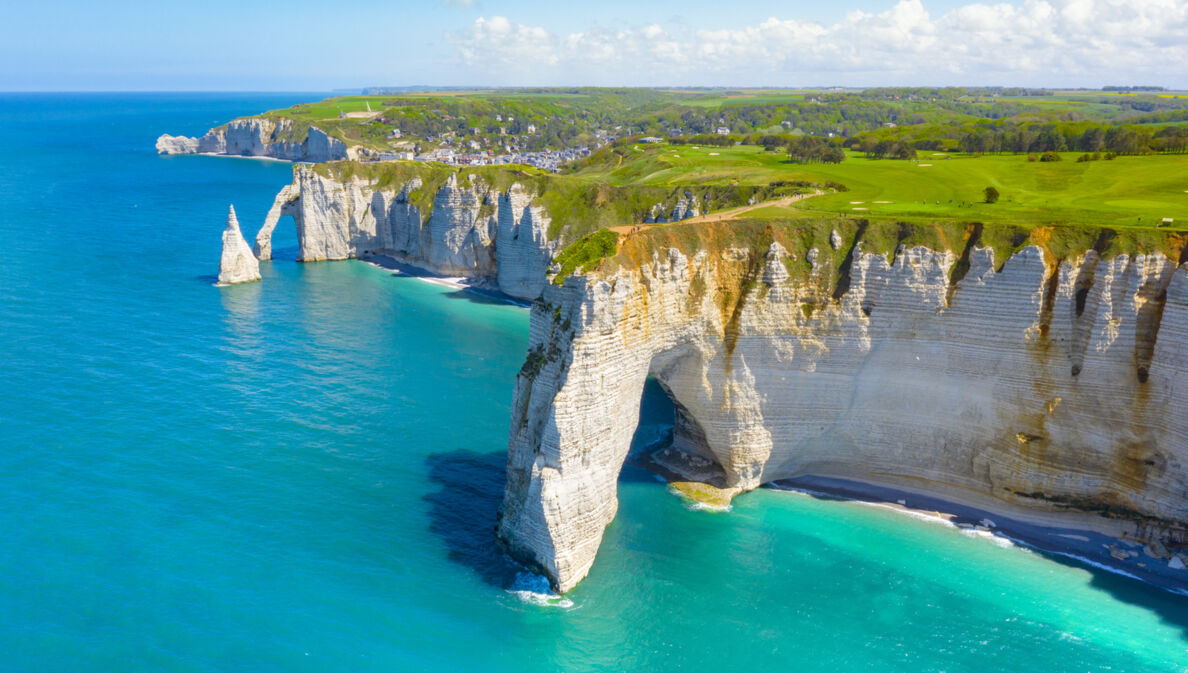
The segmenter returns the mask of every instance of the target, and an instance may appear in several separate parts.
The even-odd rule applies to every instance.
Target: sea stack
[[[233,206],[231,205],[223,235],[223,242],[218,281],[219,285],[224,285],[251,282],[261,280],[258,261],[242,235]]]

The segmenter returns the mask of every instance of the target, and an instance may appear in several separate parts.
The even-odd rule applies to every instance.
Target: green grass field
[[[622,147],[574,173],[577,177],[614,184],[763,184],[780,180],[833,181],[846,185],[850,190],[809,199],[787,208],[767,208],[751,211],[754,217],[786,217],[807,214],[841,213],[874,219],[985,221],[1026,225],[1057,224],[1121,227],[1150,227],[1169,216],[1178,228],[1188,225],[1188,155],[1124,156],[1111,161],[1075,162],[1080,153],[1065,153],[1061,162],[1029,162],[1024,155],[977,156],[921,152],[919,162],[866,159],[852,152],[842,164],[790,164],[783,153],[768,153],[755,146],[699,147],[677,145],[635,146]],[[982,203],[984,187],[993,186],[1002,194],[997,204]]]
[[[392,100],[392,96],[344,96],[329,98],[315,102],[303,104],[284,109],[268,111],[265,116],[281,116],[310,121],[329,120],[338,119],[340,112],[359,112],[366,111],[369,103],[372,111],[378,112],[384,109],[384,101]]]

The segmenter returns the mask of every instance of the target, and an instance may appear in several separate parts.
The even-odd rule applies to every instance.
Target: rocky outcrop
[[[181,136],[174,136],[167,134],[163,134],[156,140],[156,149],[158,153],[163,155],[174,154],[193,154],[198,152],[200,141],[196,138]]]
[[[261,280],[258,261],[249,247],[241,233],[234,208],[231,205],[222,238],[222,252],[218,277],[218,284],[223,285],[251,282]]]
[[[350,151],[345,143],[329,136],[318,128],[289,119],[247,118],[233,121],[225,125],[212,129],[200,138],[165,135],[158,137],[156,148],[159,154],[192,154],[196,153],[256,157],[266,157],[294,161],[321,162],[350,158]]]
[[[294,216],[300,213],[296,206],[300,193],[295,185],[286,185],[277,195],[272,206],[266,216],[265,222],[257,234],[253,248],[254,253],[258,260],[265,261],[272,259],[272,236],[280,218],[284,216]]]
[[[383,185],[364,177],[342,178],[327,176],[309,167],[299,166],[294,170],[294,182],[279,193],[256,240],[255,250],[260,259],[271,259],[271,236],[280,217],[291,216],[296,224],[300,261],[348,259],[383,254],[438,274],[483,280],[512,297],[534,299],[545,283],[545,271],[561,241],[547,236],[551,220],[532,192],[517,183],[502,191],[471,175],[460,179],[453,173],[440,186],[426,186],[419,176]]]
[[[511,555],[549,575],[557,590],[568,591],[586,575],[617,507],[616,483],[636,426],[643,382],[653,375],[677,405],[674,446],[714,468],[709,482],[730,496],[782,478],[810,475],[840,477],[942,497],[1021,518],[1170,543],[1188,543],[1188,378],[1188,271],[1160,252],[1107,254],[1088,248],[1059,256],[1038,236],[1009,256],[968,241],[964,251],[907,245],[888,255],[858,242],[852,227],[844,234],[824,228],[817,241],[756,235],[752,245],[731,242],[711,251],[695,246],[629,245],[614,262],[548,287],[532,309],[529,354],[515,384],[507,481],[498,534]]]

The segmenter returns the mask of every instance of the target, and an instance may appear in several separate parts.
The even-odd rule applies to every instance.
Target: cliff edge
[[[235,120],[225,125],[211,129],[200,138],[164,134],[157,139],[156,148],[159,154],[212,154],[251,157],[265,157],[292,161],[321,162],[352,158],[346,144],[315,127],[289,119],[247,118]]]
[[[1030,230],[978,225],[873,225],[851,219],[784,222],[743,221],[713,225],[674,225],[629,235],[615,255],[546,288],[532,308],[529,353],[514,387],[506,490],[497,534],[511,555],[546,574],[559,591],[570,590],[590,571],[605,528],[617,513],[616,485],[634,433],[645,378],[654,376],[677,406],[673,447],[703,467],[700,480],[727,498],[776,480],[806,475],[843,478],[937,496],[1032,521],[1081,528],[1169,547],[1188,545],[1188,346],[1188,271],[1179,265],[1185,234],[1039,227]]]
[[[617,187],[521,168],[459,168],[408,162],[363,163],[336,162],[294,167],[293,182],[278,193],[254,244],[259,260],[272,259],[271,237],[281,218],[290,216],[296,225],[299,261],[334,260],[384,255],[437,274],[470,278],[518,299],[536,299],[545,285],[548,266],[561,247],[601,227],[633,222],[677,220],[693,216],[700,211],[742,206],[749,202],[806,193],[814,186],[790,182],[761,186]]]

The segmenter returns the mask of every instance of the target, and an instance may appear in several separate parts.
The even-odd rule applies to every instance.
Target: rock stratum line
[[[509,441],[508,478],[497,534],[511,556],[547,575],[558,590],[569,591],[590,571],[605,528],[617,513],[616,484],[635,429],[644,379],[655,376],[676,404],[673,449],[699,468],[691,477],[723,500],[769,482],[808,475],[852,480],[938,497],[1038,524],[1090,530],[1183,551],[1188,545],[1188,294],[1184,233],[1046,226],[874,223],[840,217],[773,221],[721,219],[622,230],[610,257],[582,254],[588,233],[624,222],[678,221],[808,192],[817,186],[616,188],[554,176],[399,164],[376,166],[341,163],[294,167],[294,182],[280,191],[256,240],[255,256],[270,260],[272,232],[284,215],[296,221],[300,260],[334,260],[383,254],[436,273],[467,278],[533,302],[528,355],[515,383]],[[553,258],[580,259],[574,274],[562,279]]]
[[[830,231],[807,225],[743,222],[696,228],[680,224],[656,230],[668,238],[636,236],[597,270],[548,286],[532,308],[529,353],[514,389],[506,491],[497,534],[512,556],[548,575],[557,590],[569,591],[590,571],[605,528],[617,514],[616,483],[634,432],[645,378],[655,376],[677,405],[674,447],[713,468],[709,481],[728,496],[800,474],[838,477],[930,494],[1039,523],[1072,526],[1164,545],[1188,543],[1188,271],[1178,265],[1179,238],[1121,253],[1104,233],[1088,245],[1054,240],[1069,231],[1044,228],[1009,235],[996,251],[979,225],[951,229],[948,242],[913,245],[903,231],[884,252],[866,224],[849,221]]]

